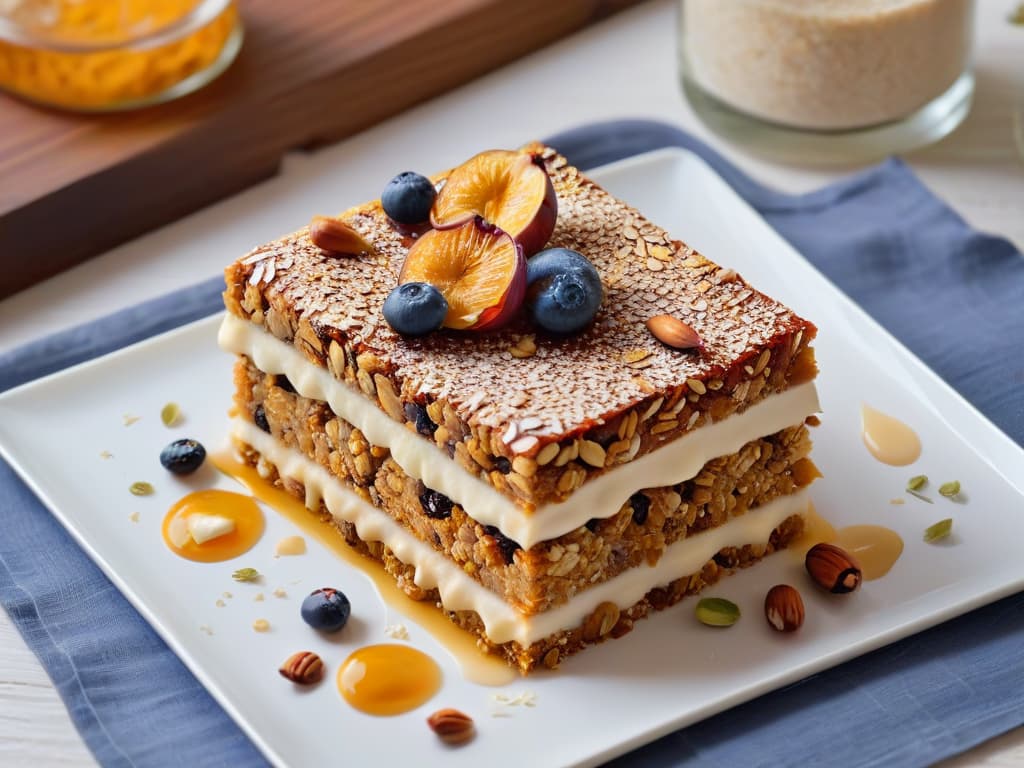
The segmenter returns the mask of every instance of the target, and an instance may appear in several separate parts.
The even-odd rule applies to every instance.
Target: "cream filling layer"
[[[327,402],[335,414],[359,429],[371,443],[387,448],[403,472],[457,502],[476,522],[495,526],[505,535],[526,548],[574,530],[592,518],[601,519],[613,516],[632,495],[641,489],[673,485],[693,478],[710,459],[737,452],[747,442],[802,422],[808,416],[821,410],[813,381],[768,397],[742,412],[688,433],[641,457],[587,481],[566,502],[545,504],[530,513],[451,460],[438,446],[390,418],[360,392],[336,380],[326,370],[306,360],[299,351],[251,323],[228,312],[217,337],[223,350],[247,356],[264,373],[286,375],[299,395]]]
[[[610,601],[624,609],[638,602],[650,590],[697,571],[722,548],[767,543],[772,531],[790,516],[807,513],[808,503],[805,490],[773,500],[723,524],[669,545],[655,566],[643,564],[574,595],[569,601],[534,616],[524,615],[493,592],[476,582],[452,561],[405,530],[389,516],[344,487],[338,479],[314,461],[280,443],[248,421],[237,417],[233,422],[233,433],[273,463],[281,476],[303,483],[306,490],[305,506],[316,510],[321,499],[335,519],[353,523],[361,540],[382,542],[403,562],[415,568],[414,582],[423,589],[438,589],[443,607],[448,611],[472,610],[482,619],[487,637],[494,643],[517,642],[524,647],[564,629],[576,628],[601,602]]]

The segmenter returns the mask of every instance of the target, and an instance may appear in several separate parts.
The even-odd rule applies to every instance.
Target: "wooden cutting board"
[[[200,92],[171,103],[134,112],[103,115],[81,115],[39,108],[0,94],[0,298],[274,174],[285,151],[336,141],[562,37],[640,0],[241,0],[245,40],[237,60],[224,75]]]

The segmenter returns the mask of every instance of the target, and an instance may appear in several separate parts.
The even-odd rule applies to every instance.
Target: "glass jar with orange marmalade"
[[[208,83],[227,68],[241,47],[242,32],[235,0],[0,0],[0,88],[30,101],[81,111],[108,111],[128,109],[166,101],[191,92]]]

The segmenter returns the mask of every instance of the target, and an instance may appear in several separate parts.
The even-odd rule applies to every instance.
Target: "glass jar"
[[[226,69],[241,47],[242,31],[235,0],[0,0],[0,88],[33,102],[81,111],[111,111],[140,107],[173,99],[202,87]]]
[[[709,127],[730,139],[766,151],[799,159],[851,159],[903,151],[935,141],[952,131],[969,112],[974,84],[971,70],[974,0],[680,0],[679,63],[683,88],[696,113]]]

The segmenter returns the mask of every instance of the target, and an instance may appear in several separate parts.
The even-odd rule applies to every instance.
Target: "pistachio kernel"
[[[954,498],[959,495],[961,488],[959,481],[951,481],[942,484],[939,488],[939,494],[947,498]]]
[[[906,487],[908,491],[918,491],[927,484],[928,480],[927,475],[917,475],[909,479]]]
[[[232,577],[235,581],[242,582],[251,582],[260,579],[261,575],[255,568],[242,568],[232,572]]]
[[[137,496],[144,496],[151,495],[155,492],[154,487],[150,483],[142,481],[138,481],[131,484],[129,488],[130,493]]]
[[[736,623],[740,617],[740,609],[735,603],[723,598],[702,598],[698,603],[695,609],[695,616],[703,624],[716,627],[728,627]]]
[[[953,521],[951,517],[940,521],[932,525],[925,529],[923,539],[926,542],[933,542],[947,537],[951,532]]]
[[[161,410],[160,415],[162,423],[167,427],[173,427],[179,423],[181,416],[180,408],[175,402],[168,402]]]

